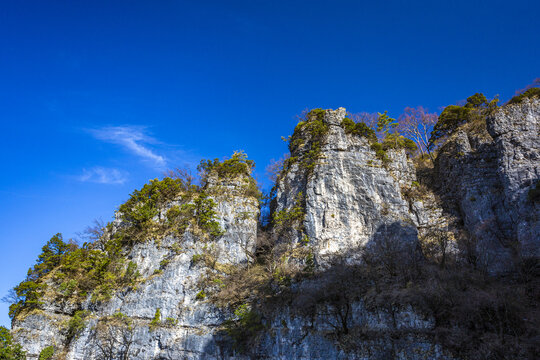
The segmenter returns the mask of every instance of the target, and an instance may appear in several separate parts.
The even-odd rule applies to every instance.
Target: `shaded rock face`
[[[529,190],[537,184],[540,178],[540,99],[536,98],[531,100],[527,99],[520,104],[504,107],[488,120],[488,131],[493,138],[498,156],[498,169],[499,179],[502,189],[502,203],[506,216],[501,219],[501,229],[507,238],[518,246],[517,253],[523,257],[540,256],[540,204],[531,200],[528,195]]]
[[[420,335],[412,336],[404,336],[398,339],[392,339],[389,333],[414,330],[416,334],[431,330],[434,325],[432,320],[423,318],[411,309],[403,309],[394,313],[368,311],[360,301],[351,306],[352,317],[349,322],[352,328],[348,334],[341,336],[340,346],[336,346],[337,340],[335,333],[336,319],[331,315],[332,309],[321,309],[319,316],[308,319],[292,315],[286,308],[271,321],[270,327],[272,336],[266,335],[261,340],[260,350],[254,358],[287,359],[338,359],[342,360],[351,359],[452,359],[442,349],[427,338]]]
[[[538,204],[528,200],[528,192],[536,183],[540,177],[540,149],[539,141],[540,101],[536,99],[519,104],[502,107],[487,119],[487,129],[480,124],[469,124],[452,136],[441,149],[437,158],[435,169],[436,181],[434,185],[444,201],[445,210],[461,218],[464,226],[474,243],[475,255],[479,265],[492,272],[502,272],[510,269],[518,258],[539,255],[540,211]]]

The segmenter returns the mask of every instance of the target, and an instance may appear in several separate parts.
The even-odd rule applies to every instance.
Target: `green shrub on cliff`
[[[536,97],[540,98],[540,88],[538,87],[534,87],[527,90],[522,93],[511,98],[508,102],[508,104],[517,104],[523,102],[523,100],[527,98],[530,99]]]
[[[238,351],[242,353],[246,351],[251,341],[264,329],[264,325],[262,324],[261,317],[246,304],[243,304],[234,311],[234,318],[225,322],[226,333],[233,339],[235,347]]]
[[[230,159],[222,161],[218,159],[210,160],[202,160],[197,168],[203,179],[212,173],[216,173],[219,178],[231,178],[240,175],[250,175],[255,165],[254,160],[248,160],[246,154],[242,151],[235,151]]]
[[[93,293],[93,300],[99,300],[108,299],[116,288],[134,285],[139,275],[133,262],[126,265],[126,260],[119,252],[120,245],[117,239],[113,239],[105,243],[103,251],[96,249],[93,245],[86,243],[81,249],[73,243],[64,243],[61,234],[56,234],[47,242],[34,267],[30,268],[26,279],[14,288],[14,297],[9,314],[12,318],[23,312],[39,308],[43,301],[43,297],[47,291],[64,300],[82,301],[89,293]],[[52,287],[46,284],[54,284]]]
[[[416,143],[412,140],[407,138],[396,132],[395,133],[389,134],[385,137],[382,143],[382,147],[385,151],[391,149],[403,149],[410,153],[414,153],[417,149]]]
[[[305,114],[302,120],[298,123],[292,136],[290,137],[289,146],[290,153],[296,155],[290,157],[284,167],[287,168],[295,162],[299,163],[301,167],[307,170],[307,175],[310,175],[321,156],[323,143],[329,130],[328,125],[324,122],[325,110],[318,108],[310,111]],[[303,150],[300,152],[300,147]]]
[[[351,118],[345,117],[341,124],[347,134],[351,134],[364,137],[371,141],[375,141],[377,140],[376,136],[375,131],[368,126],[363,122],[355,123]]]
[[[151,331],[155,330],[157,327],[161,325],[161,309],[159,308],[157,308],[154,316],[150,323],[149,327]]]
[[[119,207],[119,211],[123,220],[129,222],[138,229],[141,229],[148,225],[158,213],[158,208],[167,202],[173,200],[185,190],[183,181],[180,179],[174,179],[167,177],[162,180],[154,179],[147,184],[145,184],[141,190],[136,190],[131,194],[130,199]]]
[[[305,198],[302,192],[297,194],[294,206],[289,209],[275,212],[272,217],[272,222],[273,226],[276,230],[279,233],[292,227],[296,227],[301,226],[305,216],[305,211],[304,204]]]
[[[25,353],[20,345],[14,342],[10,332],[6,327],[0,326],[0,359],[5,360],[22,360],[26,359]]]
[[[372,131],[368,133],[371,145],[371,149],[375,151],[377,158],[382,161],[384,167],[385,166],[390,163],[390,159],[387,154],[387,150],[395,150],[404,149],[411,154],[417,150],[417,147],[414,141],[403,136],[395,129],[398,125],[396,119],[389,117],[386,110],[384,113],[378,113],[377,126],[377,131],[383,134],[382,142],[377,142],[377,137],[374,130],[370,129],[365,124],[361,123],[355,125],[364,124],[362,125]]]
[[[167,225],[174,228],[177,234],[182,234],[186,229],[192,223],[212,237],[218,237],[223,234],[223,230],[216,219],[217,213],[215,210],[217,204],[215,202],[206,192],[202,191],[190,202],[183,204],[180,206],[176,205],[170,208],[166,213]]]
[[[210,160],[201,160],[201,161],[197,168],[203,185],[207,183],[209,176],[216,175],[220,179],[232,179],[243,175],[244,184],[243,189],[246,196],[254,197],[260,200],[262,196],[255,180],[251,175],[252,172],[255,166],[255,162],[248,159],[246,154],[242,151],[235,151],[231,157],[222,161],[218,159]]]
[[[376,155],[377,158],[382,161],[383,165],[386,164],[388,164],[390,161],[386,152],[381,143],[376,142],[371,144],[371,149],[375,151]]]
[[[84,318],[88,315],[88,311],[81,310],[80,311],[76,311],[72,318],[68,321],[67,328],[67,332],[66,336],[69,342],[74,339],[81,334],[85,327],[85,323]]]
[[[498,98],[496,97],[490,101],[481,93],[477,93],[467,98],[466,104],[462,106],[456,105],[450,105],[445,108],[439,116],[438,120],[431,133],[429,143],[429,148],[433,149],[440,140],[450,135],[460,126],[466,123],[477,121],[485,121],[485,117],[495,109],[497,108]]]
[[[28,275],[32,277],[36,276],[38,277],[42,276],[46,274],[57,266],[60,265],[63,255],[74,249],[77,245],[69,244],[64,242],[61,234],[57,233],[42,248],[42,253],[38,257],[36,264],[32,270],[32,274]]]
[[[54,346],[48,346],[41,350],[38,360],[51,360],[54,354]]]
[[[10,305],[9,310],[9,316],[13,318],[24,309],[32,310],[37,308],[44,303],[41,300],[44,292],[47,286],[43,283],[36,281],[31,280],[27,280],[22,282],[14,288],[14,290],[17,296],[17,302]]]
[[[387,136],[397,127],[398,123],[395,119],[387,115],[386,109],[384,113],[378,113],[377,126],[377,131],[384,133],[386,137]]]

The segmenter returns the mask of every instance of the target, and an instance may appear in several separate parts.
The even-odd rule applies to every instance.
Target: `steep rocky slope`
[[[205,301],[200,294],[203,288],[201,281],[206,275],[205,261],[210,260],[224,267],[245,264],[248,260],[247,253],[254,251],[259,209],[257,199],[244,193],[246,179],[240,177],[233,180],[210,179],[206,189],[216,203],[216,218],[224,233],[213,241],[207,240],[191,228],[179,235],[169,234],[161,239],[149,239],[126,250],[126,257],[136,264],[143,280],[135,288],[118,290],[109,301],[95,303],[89,298],[81,304],[82,309],[90,311],[84,331],[71,341],[66,339],[66,323],[72,313],[63,311],[50,304],[15,319],[13,323],[13,332],[18,341],[22,343],[31,358],[36,358],[43,348],[53,345],[59,352],[65,349],[63,356],[67,359],[120,358],[146,359],[155,358],[179,359],[184,358],[198,358],[206,353],[218,356],[219,352],[212,349],[212,331],[226,319],[226,314]],[[166,208],[161,211],[159,217],[165,217]],[[116,228],[124,225],[117,219]],[[174,206],[175,200],[167,206]],[[160,316],[155,318],[159,310]]]
[[[476,250],[474,254],[480,266],[495,272],[503,272],[512,268],[518,258],[539,257],[540,209],[538,203],[529,199],[528,193],[536,184],[540,176],[540,130],[539,126],[540,112],[540,99],[526,99],[522,103],[501,108],[484,122],[478,122],[465,125],[450,138],[440,151],[436,163],[436,180],[434,186],[443,198],[446,210],[462,220]]]
[[[305,142],[293,150],[290,157],[300,159],[290,164],[277,187],[275,212],[289,211],[301,202],[306,216],[302,219],[303,230],[286,240],[296,243],[301,242],[304,235],[313,251],[317,262],[324,262],[325,257],[349,252],[366,244],[375,233],[386,231],[387,227],[393,224],[402,231],[403,241],[414,241],[417,232],[414,226],[414,217],[409,211],[409,203],[402,197],[400,186],[409,186],[415,179],[414,168],[402,150],[389,153],[392,161],[386,168],[376,156],[365,137],[347,134],[341,124],[346,114],[345,108],[341,108],[335,111],[327,111],[323,121],[326,129],[321,142],[316,166],[311,173],[307,173],[306,166],[302,161],[312,151],[314,139],[310,139],[309,129],[297,129],[298,136],[296,140],[306,138]]]
[[[451,137],[438,156],[432,189],[421,196],[410,196],[419,185],[414,165],[402,148],[377,153],[370,137],[346,128],[346,109],[312,111],[296,128],[290,144],[291,154],[276,182],[271,227],[263,231],[258,227],[259,205],[249,171],[229,174],[230,168],[215,164],[207,166],[201,194],[196,196],[179,193],[161,204],[146,228],[145,237],[122,245],[121,255],[136,266],[140,276],[132,284],[116,287],[109,299],[88,294],[79,301],[61,301],[47,293],[40,306],[19,312],[13,320],[13,335],[28,353],[28,359],[36,359],[43,348],[54,346],[56,357],[67,359],[406,359],[445,359],[456,358],[440,341],[451,337],[447,335],[453,325],[437,312],[448,293],[435,302],[421,301],[414,291],[429,299],[428,286],[414,285],[416,280],[432,287],[431,272],[438,277],[439,266],[418,275],[426,262],[421,253],[423,239],[435,230],[445,234],[460,227],[475,236],[475,249],[484,256],[483,261],[494,271],[508,270],[516,256],[538,256],[539,205],[526,195],[540,177],[538,139],[540,101],[536,100],[501,109],[487,121],[487,128],[469,125]],[[105,250],[108,243],[133,226],[121,212],[99,242]],[[212,219],[200,220],[201,208],[191,214],[199,217],[175,222],[183,211],[197,205],[197,201],[211,205],[207,212]],[[233,277],[247,295],[219,295],[230,290]],[[451,236],[447,250],[459,258],[457,240]],[[84,315],[79,323],[73,320],[82,310]],[[259,252],[269,252],[274,257],[259,257]],[[48,274],[49,287],[58,287]],[[497,256],[498,262],[486,261]]]

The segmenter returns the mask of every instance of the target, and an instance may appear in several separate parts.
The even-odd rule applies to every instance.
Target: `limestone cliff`
[[[415,214],[410,211],[410,205],[401,192],[402,187],[410,187],[412,182],[416,180],[414,166],[403,150],[391,150],[387,152],[391,162],[384,163],[370,147],[369,140],[365,137],[347,133],[341,123],[347,114],[344,107],[334,111],[327,111],[321,120],[326,128],[325,133],[320,140],[320,152],[317,156],[316,165],[311,172],[306,171],[305,157],[313,156],[314,139],[310,139],[308,124],[300,124],[295,133],[300,135],[292,141],[306,140],[298,146],[292,148],[291,159],[299,159],[293,162],[289,161],[288,169],[283,173],[277,185],[275,215],[282,211],[290,211],[301,201],[306,215],[301,220],[302,231],[297,231],[295,235],[286,239],[293,243],[301,243],[303,235],[313,250],[317,263],[323,263],[327,259],[339,254],[360,255],[359,249],[367,244],[377,234],[387,232],[390,226],[397,232],[404,243],[416,241],[418,220]]]
[[[226,314],[205,301],[200,294],[204,288],[201,282],[206,273],[205,261],[209,260],[218,263],[223,267],[244,264],[248,261],[247,253],[254,252],[259,210],[257,198],[245,195],[246,179],[241,177],[233,180],[210,179],[206,189],[216,204],[216,217],[224,233],[213,241],[206,240],[191,227],[178,236],[170,234],[161,239],[151,238],[130,248],[125,249],[127,258],[135,263],[143,280],[135,288],[118,290],[109,301],[95,302],[89,298],[81,304],[81,308],[92,313],[86,319],[85,330],[70,342],[66,337],[66,323],[74,312],[64,311],[47,306],[16,318],[13,323],[13,332],[18,341],[23,343],[29,359],[36,358],[43,348],[52,345],[67,359],[122,358],[139,359],[165,358],[169,359],[200,358],[204,353],[217,358],[220,354],[212,340],[212,331],[226,320]],[[158,217],[163,218],[167,209],[163,208]],[[169,208],[182,200],[177,200],[167,204]],[[116,221],[116,228],[123,227],[121,220]],[[129,319],[129,324],[124,323],[122,319]],[[160,316],[155,318],[159,310]]]
[[[526,99],[522,103],[503,107],[487,118],[487,122],[479,121],[464,126],[452,136],[440,150],[436,163],[436,176],[434,186],[439,194],[443,197],[445,209],[462,220],[475,249],[473,256],[477,258],[478,266],[497,272],[510,270],[518,258],[539,256],[540,210],[538,203],[528,198],[528,193],[536,184],[540,178],[540,147],[539,140],[540,99]]]
[[[457,356],[442,343],[458,344],[448,333],[457,326],[453,317],[437,313],[446,299],[455,303],[451,294],[444,293],[434,302],[428,292],[440,270],[438,266],[418,270],[427,263],[422,255],[422,239],[434,230],[445,232],[462,227],[475,237],[475,246],[485,263],[497,271],[509,269],[516,256],[538,256],[539,205],[527,196],[540,177],[538,131],[540,100],[500,108],[484,125],[468,125],[450,138],[437,157],[433,181],[422,196],[410,196],[419,185],[415,167],[403,148],[377,152],[370,137],[347,130],[345,109],[313,111],[296,129],[291,139],[291,154],[276,182],[270,228],[263,231],[258,225],[259,203],[250,171],[228,173],[239,165],[235,162],[224,166],[208,163],[202,188],[194,193],[188,185],[171,198],[161,197],[153,217],[138,225],[146,236],[138,236],[134,223],[120,212],[96,245],[98,253],[117,238],[124,267],[133,263],[139,274],[130,284],[115,287],[108,298],[89,293],[79,301],[65,301],[46,292],[42,303],[15,315],[12,334],[28,353],[28,359],[36,359],[44,348],[54,345],[56,357],[66,359],[449,359]],[[232,276],[245,294],[218,297],[231,286]],[[457,240],[451,237],[449,249],[459,259]],[[146,209],[136,201],[120,210]],[[45,276],[48,287],[58,287],[50,273]],[[274,254],[261,260],[260,251]],[[81,321],[73,322],[78,313],[85,313]],[[125,239],[126,229],[132,232],[129,243]],[[284,271],[296,268],[294,275]]]

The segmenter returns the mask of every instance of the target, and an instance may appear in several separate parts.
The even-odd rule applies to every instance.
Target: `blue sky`
[[[287,146],[279,139],[292,133],[296,115],[306,108],[334,108],[342,106],[353,112],[387,111],[397,117],[406,106],[424,106],[435,112],[478,91],[491,97],[498,93],[505,101],[540,75],[540,38],[538,34],[539,1],[253,1],[7,1],[0,6],[0,142],[3,170],[0,179],[0,294],[4,294],[24,278],[48,238],[61,231],[65,238],[74,237],[96,218],[110,220],[117,206],[127,199],[130,192],[174,166],[195,166],[201,158],[220,158],[242,148],[257,164],[257,177],[264,182],[266,164],[281,157]],[[6,304],[0,304],[0,325],[10,326]]]

